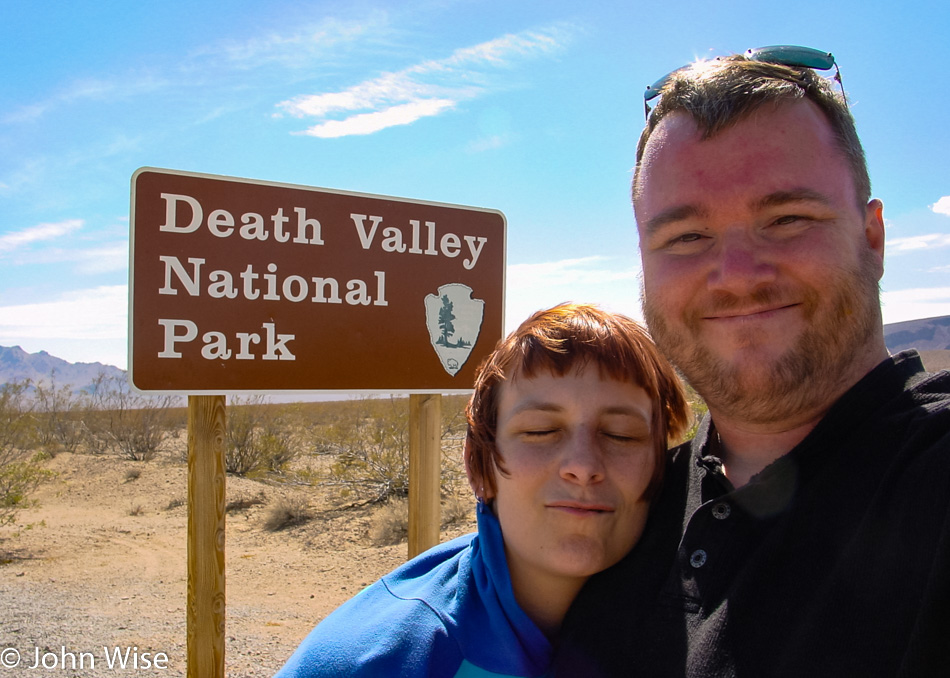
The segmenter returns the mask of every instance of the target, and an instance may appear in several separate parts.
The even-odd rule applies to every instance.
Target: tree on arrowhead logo
[[[449,283],[438,288],[438,294],[430,294],[425,297],[426,323],[429,333],[431,343],[444,368],[451,376],[455,376],[468,359],[480,333],[484,312],[485,300],[472,298],[473,290],[466,285],[459,283]]]

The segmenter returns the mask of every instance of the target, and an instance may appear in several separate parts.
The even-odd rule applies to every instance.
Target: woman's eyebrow
[[[529,400],[518,404],[513,407],[511,413],[512,416],[526,411],[533,411],[556,412],[562,411],[564,408],[556,403],[539,400]]]
[[[531,400],[519,404],[513,407],[510,414],[512,416],[528,411],[555,412],[562,412],[565,408],[559,404],[545,401],[535,400]],[[634,417],[645,421],[649,420],[638,407],[623,405],[616,405],[605,408],[599,412],[602,415],[618,415]]]
[[[602,414],[631,416],[643,419],[647,419],[639,407],[619,405],[617,406],[605,408],[602,412]]]

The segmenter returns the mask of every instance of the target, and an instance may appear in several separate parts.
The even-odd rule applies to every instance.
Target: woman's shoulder
[[[471,556],[477,533],[467,534],[431,548],[381,578],[380,583],[390,595],[399,600],[415,600],[425,602],[432,606],[438,607],[456,597],[459,586],[466,586],[471,569]]]
[[[328,616],[311,632],[278,675],[282,678],[316,678],[325,676],[452,675],[462,662],[462,653],[453,635],[455,607],[460,588],[466,587],[467,558],[474,535],[467,535],[435,547],[406,563],[362,591]],[[441,667],[434,674],[430,674],[434,667]]]

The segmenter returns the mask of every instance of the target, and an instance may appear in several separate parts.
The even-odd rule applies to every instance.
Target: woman
[[[544,676],[549,668],[552,641],[569,606],[588,577],[618,562],[636,543],[646,519],[650,499],[660,484],[666,443],[684,433],[689,411],[680,382],[639,325],[625,317],[585,305],[563,305],[536,313],[499,344],[480,369],[468,410],[468,430],[464,455],[467,474],[478,501],[478,532],[432,548],[361,592],[318,625],[278,674],[279,678],[329,676]]]

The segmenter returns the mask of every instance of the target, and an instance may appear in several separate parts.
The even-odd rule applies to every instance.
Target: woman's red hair
[[[543,369],[561,377],[579,365],[597,364],[603,378],[633,383],[642,388],[652,401],[653,419],[651,429],[654,435],[656,458],[654,476],[646,491],[647,498],[653,496],[662,480],[665,452],[669,443],[679,438],[688,429],[690,410],[682,384],[671,365],[661,356],[644,328],[626,316],[607,312],[593,305],[562,304],[550,309],[536,312],[500,343],[482,364],[477,373],[474,392],[467,409],[468,432],[467,449],[469,474],[474,486],[486,490],[476,492],[482,498],[495,496],[495,468],[504,473],[503,461],[496,446],[497,412],[500,388],[505,381],[521,377],[530,378]]]

